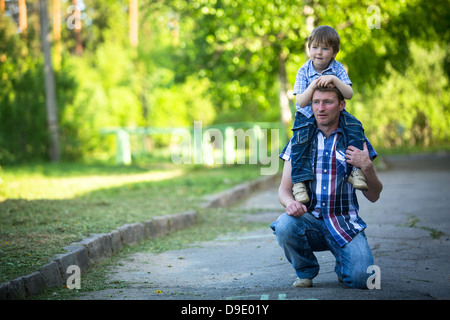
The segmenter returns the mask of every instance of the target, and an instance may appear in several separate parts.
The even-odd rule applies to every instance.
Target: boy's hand
[[[317,79],[312,81],[309,86],[308,89],[309,87],[314,90],[317,88],[317,85],[319,78]]]
[[[323,75],[318,78],[316,84],[319,87],[335,87],[334,83],[334,79],[337,78],[333,75]]]

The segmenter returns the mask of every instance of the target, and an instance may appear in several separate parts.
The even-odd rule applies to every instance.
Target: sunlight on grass
[[[18,198],[30,200],[43,199],[69,199],[74,198],[95,190],[108,188],[119,187],[130,183],[159,181],[179,177],[185,172],[181,169],[174,169],[167,171],[156,171],[130,174],[102,175],[67,177],[50,177],[36,174],[29,176],[15,176],[9,175],[3,178],[3,182],[0,186],[0,202],[9,199]]]
[[[3,181],[0,186],[0,283],[32,272],[49,261],[51,257],[58,253],[66,246],[93,234],[109,232],[124,224],[146,221],[153,217],[184,212],[190,210],[198,210],[206,195],[213,194],[232,187],[237,184],[255,179],[260,176],[260,167],[252,165],[205,167],[201,166],[175,166],[165,163],[156,163],[127,166],[120,166],[105,164],[90,164],[63,163],[59,164],[32,164],[25,166],[1,167],[0,174]]]

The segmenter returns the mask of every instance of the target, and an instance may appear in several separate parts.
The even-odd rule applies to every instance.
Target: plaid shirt
[[[342,137],[341,130],[337,129],[327,138],[323,135],[321,131],[317,130],[316,138],[313,143],[313,147],[316,151],[314,165],[315,179],[308,184],[311,191],[311,199],[308,205],[308,211],[312,213],[316,218],[322,217],[329,231],[333,237],[341,247],[345,245],[353,239],[353,237],[366,228],[366,224],[358,215],[359,207],[355,190],[351,184],[347,181],[348,177],[347,166],[345,155],[345,150],[336,150],[338,140]],[[290,161],[291,142],[288,144],[280,155],[281,159]],[[372,159],[378,156],[369,141],[366,139],[369,154]]]
[[[341,63],[335,60],[331,61],[327,69],[325,69],[322,73],[318,73],[314,68],[312,60],[308,60],[298,71],[295,79],[293,94],[295,95],[303,93],[309,86],[312,82],[318,78],[323,75],[334,75],[338,78],[343,82],[351,86],[352,84],[344,67]],[[311,102],[302,109],[296,102],[296,110],[304,114],[307,118],[311,118],[313,116],[313,112],[311,106]]]

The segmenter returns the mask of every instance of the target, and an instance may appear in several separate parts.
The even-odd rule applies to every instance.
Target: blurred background
[[[450,151],[450,101],[449,82],[450,60],[449,0],[382,0],[378,1],[256,0],[0,0],[0,283],[33,272],[69,244],[93,234],[109,232],[124,224],[147,220],[152,217],[194,210],[199,212],[198,225],[192,232],[173,240],[150,242],[152,250],[160,251],[186,243],[212,239],[224,233],[249,230],[254,224],[241,222],[234,212],[201,208],[206,196],[261,177],[260,165],[270,164],[272,176],[282,166],[277,154],[291,134],[295,107],[292,91],[297,71],[308,59],[305,43],[314,26],[329,25],[337,30],[341,39],[341,48],[336,59],[344,64],[353,83],[354,94],[346,109],[362,121],[366,134],[381,156],[394,153]],[[183,165],[173,162],[174,130],[190,134],[195,123],[227,138],[222,144],[225,159],[236,154],[248,156],[248,161],[212,165],[195,163]],[[197,139],[188,140],[187,150],[199,141],[201,148],[218,143],[216,136]],[[232,135],[240,129],[248,134],[249,144],[237,151],[238,139]],[[257,154],[258,163],[251,163],[255,152],[269,145],[274,159]],[[265,129],[267,133],[256,147],[250,148],[250,136],[258,138]],[[278,135],[280,144],[271,140]]]
[[[115,159],[118,146],[114,133],[117,128],[175,128],[192,126],[194,121],[202,121],[204,126],[244,122],[265,122],[282,124],[289,136],[295,110],[292,89],[297,71],[308,58],[305,45],[307,38],[314,27],[325,24],[334,27],[341,36],[341,49],[336,59],[344,64],[353,83],[354,96],[346,108],[362,121],[367,135],[378,151],[401,152],[450,149],[450,96],[449,89],[450,53],[449,2],[444,0],[377,1],[343,0],[339,1],[245,0],[26,0],[0,0],[0,165],[34,162],[82,161]],[[133,155],[142,149],[147,153],[166,148],[170,145],[170,135],[140,131],[130,136]]]

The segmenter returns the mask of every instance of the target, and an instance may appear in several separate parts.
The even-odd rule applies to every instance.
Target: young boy
[[[339,51],[340,41],[338,33],[332,28],[328,26],[320,26],[313,30],[308,39],[308,46],[311,58],[299,69],[294,86],[294,95],[296,95],[296,112],[293,130],[293,136],[290,141],[291,153],[293,192],[295,199],[303,204],[309,202],[308,191],[305,182],[313,179],[312,163],[314,154],[311,148],[311,141],[317,127],[311,106],[312,93],[316,87],[333,86],[339,89],[345,99],[351,99],[353,94],[351,82],[342,64],[334,60]],[[365,137],[362,124],[353,116],[345,110],[341,112],[339,126],[342,131],[347,146],[352,145],[362,150]],[[368,190],[363,173],[359,168],[353,168],[348,179],[355,189]],[[345,158],[345,149],[340,153]]]

